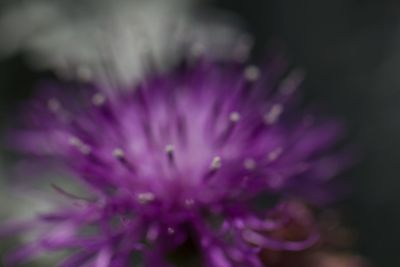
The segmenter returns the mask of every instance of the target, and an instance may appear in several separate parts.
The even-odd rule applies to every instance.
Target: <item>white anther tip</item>
[[[259,69],[255,66],[248,66],[244,71],[244,77],[249,81],[255,81],[259,78],[260,74],[260,73]]]

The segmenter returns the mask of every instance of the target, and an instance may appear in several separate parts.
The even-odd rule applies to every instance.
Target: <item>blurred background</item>
[[[267,48],[280,44],[292,63],[304,69],[307,75],[303,86],[306,102],[314,102],[323,103],[331,113],[343,118],[348,125],[351,142],[361,146],[363,159],[350,174],[353,192],[347,200],[341,204],[344,210],[346,223],[355,229],[357,237],[356,249],[376,266],[400,266],[400,258],[397,253],[400,237],[400,70],[400,1],[395,0],[236,0],[220,0],[199,3],[191,7],[191,12],[198,14],[208,14],[211,7],[222,11],[254,36],[253,58],[262,57]],[[47,68],[35,68],[25,59],[31,48],[5,52],[0,62],[0,126],[2,131],[15,117],[15,111],[19,103],[30,95],[36,83],[46,77],[53,76],[53,72]],[[1,36],[1,44],[9,42],[9,34],[30,21],[22,15],[19,24],[9,24]],[[0,4],[1,13],[6,15],[11,6],[18,9],[16,2],[24,3],[29,1],[9,1]],[[182,14],[188,10],[180,8],[184,1],[173,1],[174,5],[170,9],[171,14]],[[80,2],[70,0],[68,5],[80,6]],[[28,42],[29,38],[24,37],[20,41],[24,46],[24,40]],[[219,14],[212,15],[218,20]],[[207,27],[215,29],[211,23]],[[233,38],[231,33],[227,38]]]

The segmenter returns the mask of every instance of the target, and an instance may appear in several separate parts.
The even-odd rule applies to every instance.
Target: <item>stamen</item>
[[[190,207],[194,205],[194,200],[192,199],[186,199],[184,202],[187,207]]]
[[[264,119],[265,123],[270,124],[274,124],[279,118],[283,111],[283,106],[280,104],[274,104],[271,108],[269,112],[266,115],[265,113]]]
[[[294,70],[282,81],[280,86],[279,87],[279,91],[284,95],[289,95],[293,93],[299,86],[303,80],[304,78],[304,71],[300,70]]]
[[[233,112],[231,113],[230,113],[229,117],[230,121],[235,123],[239,121],[240,119],[240,114],[237,112]]]
[[[150,192],[146,192],[138,194],[137,199],[138,197],[138,201],[142,204],[146,204],[151,202],[154,201],[155,197],[156,196],[152,193]]]
[[[275,149],[269,153],[267,157],[269,161],[273,161],[275,160],[282,154],[283,150],[281,147],[279,147]]]
[[[222,163],[221,162],[221,158],[219,156],[215,156],[212,160],[209,171],[206,173],[204,179],[207,180],[211,178],[221,167]]]
[[[147,121],[143,120],[142,123],[144,134],[145,134],[147,143],[149,147],[153,148],[155,145],[156,141],[153,133],[153,129],[151,127],[150,123]]]
[[[252,82],[256,81],[259,77],[260,76],[260,72],[258,68],[255,66],[248,66],[244,71],[244,75],[245,79],[251,82]]]
[[[171,235],[175,233],[175,231],[172,227],[168,227],[167,231],[169,235],[170,234]]]
[[[228,140],[232,133],[237,123],[239,122],[240,118],[241,118],[239,113],[237,112],[231,112],[229,115],[229,123],[226,128],[218,139],[218,145],[222,145]]]
[[[177,120],[177,131],[180,139],[183,144],[186,144],[187,140],[187,127],[185,117],[181,115],[178,115]]]
[[[87,145],[82,142],[82,141],[75,137],[71,137],[69,141],[69,142],[71,145],[76,147],[82,154],[87,155],[91,153],[91,148]]]
[[[134,166],[126,159],[124,150],[120,148],[115,148],[113,152],[113,156],[130,171],[134,172],[135,170]]]
[[[219,156],[215,156],[212,161],[210,167],[211,170],[216,170],[220,169],[222,164],[221,162],[221,158]]]
[[[92,100],[93,105],[97,106],[101,106],[105,103],[106,99],[106,98],[103,94],[99,93],[95,93],[97,94],[93,95]]]
[[[172,144],[168,144],[165,148],[165,152],[169,155],[172,155],[174,151],[174,146]]]
[[[115,148],[117,149],[114,149],[113,154],[114,158],[115,156],[116,158],[121,160],[125,158],[125,152],[120,148]]]
[[[49,99],[47,104],[50,111],[54,112],[54,113],[58,112],[61,108],[61,104],[60,103],[57,99],[53,98]]]
[[[172,163],[174,162],[174,146],[172,144],[168,144],[165,148],[165,151],[167,155],[169,162]]]
[[[254,160],[250,158],[246,159],[245,159],[244,163],[244,167],[248,170],[254,170],[256,166],[256,164],[255,160]]]
[[[217,122],[221,113],[222,105],[221,100],[217,98],[214,102],[211,109],[210,110],[208,125],[208,127],[205,127],[206,131],[214,131],[217,124]]]

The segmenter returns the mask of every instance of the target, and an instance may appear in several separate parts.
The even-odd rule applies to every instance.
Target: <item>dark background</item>
[[[400,257],[397,251],[400,234],[400,74],[400,1],[391,0],[218,0],[216,6],[231,10],[240,16],[247,24],[247,28],[256,38],[254,56],[262,55],[266,48],[279,39],[285,46],[285,51],[292,62],[306,70],[307,76],[304,87],[306,102],[310,101],[324,103],[332,113],[344,118],[348,125],[350,137],[353,143],[359,144],[363,151],[363,161],[357,165],[352,173],[353,192],[343,205],[348,222],[358,233],[357,250],[373,262],[375,266],[400,266]],[[1,129],[9,121],[13,121],[15,108],[21,99],[28,97],[35,82],[48,73],[34,72],[25,65],[22,54],[0,61],[0,115]]]

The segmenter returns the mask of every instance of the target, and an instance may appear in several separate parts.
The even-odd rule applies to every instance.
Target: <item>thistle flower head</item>
[[[54,185],[58,192],[78,201],[79,205],[71,205],[39,217],[32,225],[39,232],[37,240],[12,256],[12,260],[24,260],[50,250],[73,250],[74,254],[59,265],[64,267],[81,266],[131,266],[134,255],[142,255],[145,266],[173,266],[181,258],[196,258],[199,263],[189,265],[217,267],[241,266],[258,267],[263,265],[258,253],[263,249],[282,250],[301,250],[313,244],[318,237],[311,215],[302,207],[288,200],[295,197],[307,201],[322,202],[327,195],[324,187],[343,165],[343,158],[335,154],[327,154],[334,146],[341,131],[340,124],[331,120],[325,121],[299,110],[297,103],[296,90],[301,79],[300,72],[295,72],[282,79],[277,74],[279,67],[272,67],[265,71],[235,63],[212,63],[204,59],[193,65],[182,67],[171,73],[151,76],[144,80],[133,90],[106,90],[95,85],[79,85],[85,88],[72,95],[72,89],[61,94],[57,85],[49,85],[47,92],[36,100],[28,114],[28,127],[15,135],[20,149],[40,157],[50,157],[64,163],[87,188],[88,196],[79,197]],[[289,238],[276,234],[292,223],[304,233],[301,237]],[[259,206],[270,201],[269,208]]]

